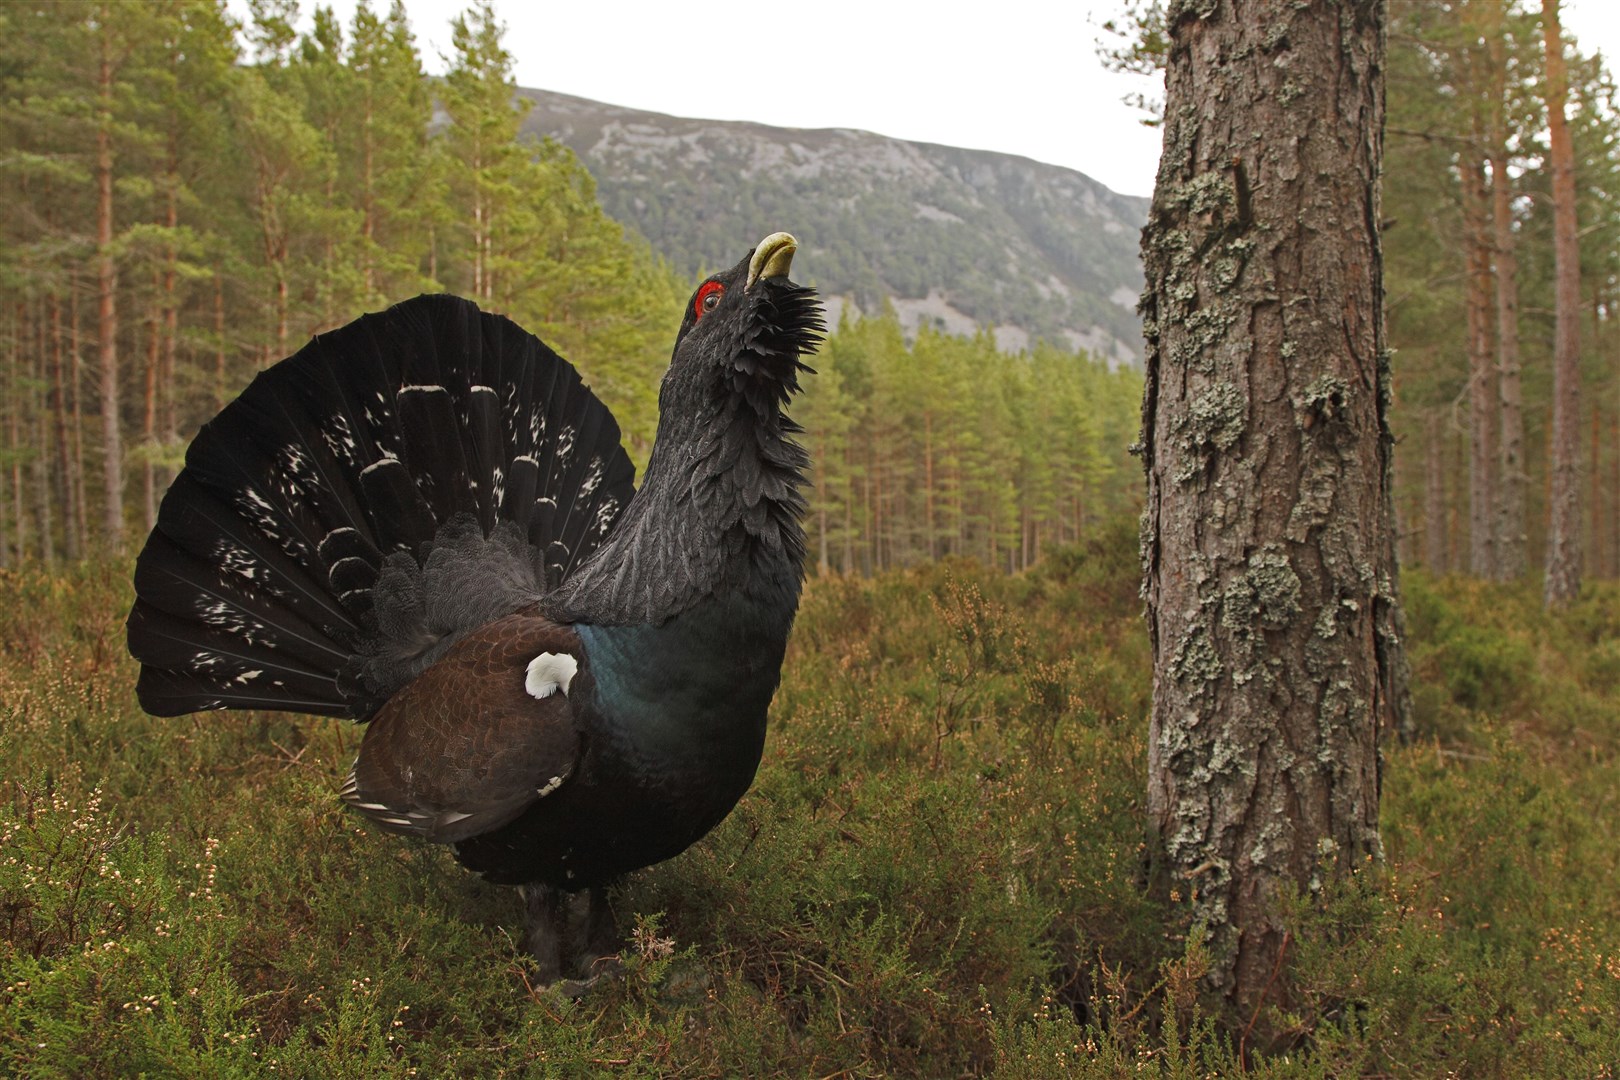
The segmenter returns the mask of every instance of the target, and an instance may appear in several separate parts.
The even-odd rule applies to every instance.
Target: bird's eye
[[[710,281],[701,286],[695,298],[693,308],[694,318],[700,319],[706,313],[713,310],[719,303],[725,291],[724,285],[717,281]]]

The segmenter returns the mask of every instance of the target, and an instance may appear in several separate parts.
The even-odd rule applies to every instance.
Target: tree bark
[[[1492,580],[1496,575],[1494,539],[1497,527],[1494,498],[1496,484],[1497,386],[1491,326],[1492,295],[1489,208],[1482,163],[1465,154],[1458,164],[1462,182],[1462,200],[1466,237],[1466,294],[1465,317],[1469,371],[1469,572],[1475,576]]]
[[[147,533],[155,527],[157,510],[157,480],[156,463],[159,368],[161,353],[159,310],[154,306],[148,309],[145,325],[147,347],[143,376],[142,417],[142,448],[144,452],[141,473],[141,482],[144,528]],[[154,270],[153,306],[157,304],[161,295],[157,274]]]
[[[1518,310],[1518,268],[1512,206],[1512,181],[1508,171],[1507,89],[1506,84],[1507,65],[1501,7],[1487,4],[1484,9],[1492,20],[1490,38],[1492,81],[1492,108],[1489,132],[1497,336],[1497,369],[1499,432],[1499,474],[1496,492],[1496,571],[1502,581],[1522,578],[1528,567],[1525,499],[1528,481],[1524,460],[1524,432]]]
[[[1282,0],[1178,0],[1170,5],[1163,155],[1143,245],[1147,284],[1142,303],[1147,350],[1141,450],[1148,480],[1142,547],[1154,665],[1148,803],[1155,840],[1156,879],[1212,937],[1212,984],[1244,1011],[1285,995],[1287,935],[1276,900],[1378,858],[1379,734],[1403,701],[1392,524],[1388,355],[1384,345],[1377,179],[1382,155],[1384,4],[1378,0],[1302,6]]]
[[[1596,573],[1601,573],[1604,549],[1604,537],[1602,532],[1603,506],[1601,478],[1601,430],[1602,408],[1600,400],[1592,402],[1589,459],[1589,504],[1586,515],[1589,520],[1590,533],[1586,548]]]
[[[10,466],[13,542],[16,561],[20,564],[27,559],[28,547],[27,526],[22,462],[24,455],[20,425],[20,414],[23,409],[21,379],[26,320],[26,309],[23,301],[14,305],[10,342],[11,363],[7,365],[7,429]]]
[[[215,332],[214,409],[215,413],[223,409],[227,401],[226,382],[226,324],[223,279],[222,275],[217,269],[214,278],[214,328]]]
[[[1620,579],[1620,411],[1611,416],[1609,428],[1609,443],[1612,449],[1611,456],[1610,504],[1607,518],[1611,540],[1608,572],[1610,577]]]
[[[1582,566],[1579,475],[1580,465],[1579,428],[1580,369],[1579,360],[1580,275],[1573,145],[1565,114],[1568,89],[1557,0],[1544,0],[1542,11],[1546,64],[1546,92],[1554,231],[1556,329],[1555,334],[1549,513],[1544,592],[1547,606],[1562,606],[1573,600],[1579,592]]]
[[[165,223],[170,239],[166,246],[161,288],[162,292],[162,351],[158,374],[158,410],[156,420],[156,437],[160,445],[167,446],[176,439],[176,364],[179,340],[179,298],[177,293],[178,253],[174,240],[179,228],[178,192],[181,185],[179,133],[174,129],[170,134],[166,186],[166,202]],[[166,465],[159,474],[160,493],[166,490],[174,476]]]
[[[62,538],[65,557],[75,562],[81,555],[79,540],[80,531],[76,520],[72,474],[73,462],[68,423],[68,399],[63,359],[63,345],[60,298],[54,290],[47,295],[49,334],[49,398],[51,422],[51,442],[56,471],[55,483],[58,502],[62,509]]]
[[[36,299],[33,319],[34,329],[34,361],[28,396],[28,409],[33,421],[33,430],[29,436],[33,461],[35,505],[35,520],[41,561],[47,569],[54,569],[56,561],[55,533],[53,528],[51,460],[44,388],[49,386],[45,319],[41,310],[43,304]]]
[[[78,529],[78,550],[82,553],[89,548],[88,524],[89,516],[83,433],[84,429],[83,396],[84,379],[80,330],[79,289],[76,277],[69,275],[69,337],[73,464],[72,477],[75,521]]]
[[[1424,517],[1425,521],[1423,565],[1432,574],[1444,574],[1449,570],[1448,559],[1446,517],[1447,512],[1445,476],[1443,414],[1439,409],[1429,411],[1425,424],[1425,482]]]
[[[103,4],[99,12],[98,119],[96,135],[98,320],[98,349],[104,458],[103,529],[107,545],[116,552],[121,546],[124,526],[123,511],[124,480],[121,430],[116,305],[117,272],[112,252],[113,228],[113,153],[111,139],[113,90],[113,61],[107,5]]]

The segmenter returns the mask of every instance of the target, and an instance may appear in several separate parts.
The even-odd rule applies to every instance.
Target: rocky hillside
[[[873,312],[888,298],[909,328],[925,322],[962,334],[991,325],[1002,347],[1017,349],[1038,338],[1091,349],[1120,361],[1135,362],[1141,349],[1134,307],[1142,279],[1136,247],[1148,200],[1117,194],[1076,171],[1005,154],[910,142],[850,129],[805,130],[671,117],[544,91],[523,90],[534,103],[527,127],[573,147],[597,178],[601,200],[610,214],[636,228],[684,273],[731,265],[745,243],[777,229],[792,230],[805,244],[804,275],[835,300],[834,313],[846,303]]]

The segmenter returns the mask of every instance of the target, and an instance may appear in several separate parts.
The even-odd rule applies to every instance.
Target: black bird
[[[457,860],[491,881],[524,888],[527,946],[548,982],[617,948],[603,889],[624,874],[679,854],[728,815],[754,778],[802,581],[805,454],[784,411],[824,327],[815,292],[787,280],[796,240],[776,232],[734,267],[701,283],[687,306],[660,392],[657,438],[639,491],[612,416],[563,359],[514,324],[452,296],[423,296],[323,335],[261,375],[196,436],[136,565],[128,647],[141,664],[140,704],[156,716],[219,708],[270,708],[351,717],[369,724],[341,799],[384,829],[452,845]],[[589,891],[588,912],[572,912],[572,894]]]

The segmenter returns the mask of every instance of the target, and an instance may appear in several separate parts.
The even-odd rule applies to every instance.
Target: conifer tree
[[[1345,876],[1379,855],[1377,739],[1399,708],[1397,588],[1389,497],[1388,354],[1384,347],[1378,188],[1383,138],[1384,4],[1375,0],[1308,6],[1273,0],[1222,0],[1170,6],[1164,147],[1142,251],[1148,280],[1141,304],[1148,347],[1141,444],[1149,487],[1141,541],[1154,669],[1148,792],[1158,888],[1210,934],[1213,985],[1246,1016],[1287,995],[1287,980],[1274,978],[1290,953],[1281,903],[1293,892],[1319,887],[1322,873]]]
[[[438,276],[454,289],[495,310],[502,310],[496,297],[511,294],[505,282],[497,280],[501,262],[497,246],[514,247],[513,236],[522,226],[508,220],[520,195],[518,181],[526,155],[517,140],[527,103],[514,99],[515,85],[511,79],[511,56],[502,43],[503,29],[489,0],[480,0],[452,21],[453,58],[441,88],[441,99],[450,123],[443,136],[445,153],[453,164],[448,180],[449,196],[457,208],[458,230],[439,244],[440,255],[448,264]]]
[[[350,122],[346,151],[340,162],[344,189],[357,201],[360,215],[360,289],[368,305],[403,299],[433,286],[426,272],[434,205],[440,201],[428,142],[432,108],[428,87],[401,0],[394,0],[386,17],[378,17],[367,2],[358,3],[351,28],[348,64],[356,84],[358,103]]]
[[[1542,14],[1546,54],[1546,87],[1556,279],[1556,340],[1553,365],[1554,374],[1548,531],[1544,596],[1549,607],[1571,603],[1579,592],[1581,576],[1580,465],[1579,425],[1580,387],[1580,271],[1574,153],[1566,112],[1569,89],[1557,0],[1544,0]]]

